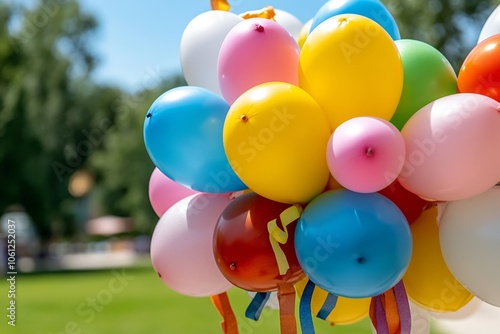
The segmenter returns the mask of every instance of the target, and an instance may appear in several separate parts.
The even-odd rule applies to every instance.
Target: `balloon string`
[[[240,14],[240,18],[241,17],[246,20],[246,19],[255,18],[260,18],[269,19],[274,21],[275,20],[275,16],[276,14],[274,8],[271,6],[267,6],[259,10],[250,11]]]
[[[211,0],[211,6],[212,10],[216,10],[229,11],[231,7],[227,1],[228,0]]]
[[[222,317],[221,327],[224,334],[239,334],[237,322],[235,315],[230,304],[228,296],[226,292],[217,295],[211,296],[211,300],[214,306]]]
[[[259,320],[262,311],[271,294],[270,292],[259,292],[255,294],[255,295],[246,310],[245,315],[248,318],[255,321]]]
[[[297,328],[295,314],[295,297],[296,293],[293,284],[289,283],[284,283],[278,285],[278,295],[280,314],[280,322],[281,334],[297,334]]]
[[[294,205],[284,210],[280,215],[279,219],[280,218],[283,229],[281,229],[278,225],[277,219],[270,221],[267,226],[268,228],[270,244],[271,244],[279,269],[280,275],[285,275],[289,268],[289,265],[286,256],[280,246],[280,244],[286,244],[289,236],[287,226],[289,225],[299,218],[302,212],[302,209],[300,205]]]
[[[299,314],[301,329],[303,334],[314,334],[315,332],[312,317],[311,305],[313,293],[316,285],[309,279],[304,289],[300,300],[299,307]]]

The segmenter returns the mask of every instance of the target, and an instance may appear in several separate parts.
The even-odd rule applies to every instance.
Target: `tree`
[[[90,169],[96,176],[96,186],[92,196],[97,207],[98,214],[115,214],[134,217],[148,233],[156,220],[147,198],[147,183],[153,167],[144,147],[141,134],[144,114],[153,100],[166,89],[185,83],[181,78],[175,78],[162,84],[159,78],[155,83],[156,87],[129,96],[119,89],[95,84],[89,79],[95,63],[88,40],[97,26],[95,19],[82,11],[77,0],[43,2],[32,10],[20,7],[0,5],[0,129],[0,172],[2,176],[2,190],[0,200],[0,213],[4,212],[10,205],[19,204],[28,212],[42,237],[48,239],[55,235],[70,235],[75,232],[77,200],[68,193],[68,184],[73,174],[82,169]],[[8,31],[14,21],[22,22],[17,30]]]
[[[106,105],[117,98],[118,92],[111,89],[98,92],[93,85],[89,85],[88,76],[93,67],[94,61],[87,44],[88,37],[96,27],[96,20],[82,12],[77,1],[71,0],[62,2],[51,1],[43,2],[34,10],[0,6],[0,137],[0,172],[2,176],[2,194],[0,198],[0,212],[4,212],[9,205],[21,204],[29,214],[43,237],[48,238],[54,231],[55,225],[63,230],[66,223],[72,220],[72,199],[68,192],[68,178],[75,170],[84,165],[93,148],[82,129],[92,129],[97,115],[107,113]],[[21,20],[20,29],[12,32],[7,29],[13,20]],[[97,92],[100,100],[96,99]]]
[[[479,33],[487,17],[498,4],[498,0],[430,0],[426,1],[412,0],[383,0],[394,16],[399,26],[402,38],[408,38],[423,41],[433,46],[443,53],[458,73],[459,68],[468,54],[476,44]]]

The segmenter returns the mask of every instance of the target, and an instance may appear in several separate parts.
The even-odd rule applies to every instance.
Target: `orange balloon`
[[[461,93],[475,93],[484,95],[494,99],[500,103],[500,34],[489,37],[474,47],[465,60],[460,70],[458,77],[458,88]]]

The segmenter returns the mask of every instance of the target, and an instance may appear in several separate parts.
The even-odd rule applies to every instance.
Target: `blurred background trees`
[[[58,225],[63,226],[72,213],[70,209],[64,207],[68,197],[68,177],[74,169],[67,166],[55,173],[53,163],[61,163],[64,167],[72,149],[82,138],[81,129],[87,127],[96,113],[107,113],[105,104],[90,113],[90,105],[81,101],[93,101],[86,96],[95,94],[96,89],[86,81],[93,66],[93,58],[85,39],[97,25],[93,18],[80,12],[78,3],[70,2],[51,16],[49,10],[42,6],[31,11],[16,7],[0,6],[0,25],[1,41],[0,62],[1,66],[0,87],[0,131],[2,138],[0,142],[0,154],[2,178],[2,199],[0,203],[0,211],[4,211],[9,205],[20,204],[32,217],[42,237],[49,237]],[[15,33],[11,32],[14,24],[18,25]]]
[[[499,0],[382,0],[394,16],[400,30],[402,38],[421,40],[433,46],[443,53],[457,72],[467,55],[476,43],[482,26],[493,9],[499,4]]]
[[[40,1],[34,8],[28,9],[18,5],[0,4],[0,173],[1,177],[0,214],[16,205],[24,208],[31,217],[39,233],[46,240],[73,236],[78,231],[79,207],[86,204],[91,216],[110,214],[132,217],[140,233],[150,233],[158,220],[150,206],[147,193],[149,177],[154,167],[145,150],[142,137],[144,115],[153,101],[164,91],[185,83],[181,75],[158,79],[157,86],[130,93],[118,87],[100,85],[90,79],[98,58],[92,51],[91,38],[99,25],[93,16],[82,11],[78,0],[68,0],[56,10],[47,2]],[[383,1],[396,18],[403,38],[411,38],[425,41],[443,52],[457,70],[474,45],[482,25],[498,1],[438,0],[423,1],[413,0]],[[70,183],[81,170],[91,175],[92,189],[71,190]]]

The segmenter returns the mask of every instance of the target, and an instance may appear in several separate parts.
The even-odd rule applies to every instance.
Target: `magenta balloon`
[[[172,289],[182,294],[195,297],[206,297],[219,294],[234,286],[224,278],[218,267],[213,254],[213,236],[216,224],[221,213],[231,201],[228,195],[199,193],[185,198],[175,204],[165,212],[159,221],[153,233],[151,245],[151,257],[153,266],[158,275],[165,284]]]
[[[388,121],[373,117],[356,117],[342,123],[331,136],[327,148],[327,162],[332,176],[344,187],[355,192],[366,193],[376,192],[386,187],[396,179],[402,169],[405,153],[405,145],[401,134],[397,128]]]
[[[482,95],[469,93],[462,93],[443,97],[425,106],[412,116],[402,129],[402,133],[406,144],[406,152],[405,163],[398,179],[402,186],[423,198],[442,201],[450,201],[463,199],[474,196],[494,186],[500,179],[500,103],[488,97]]]
[[[149,199],[153,209],[159,218],[173,205],[180,200],[188,196],[198,193],[198,192],[183,186],[172,180],[166,176],[157,168],[155,168],[152,173],[149,182]]]
[[[221,47],[218,62],[218,70],[219,84],[223,96],[230,105],[243,93],[249,89],[259,84],[277,81],[298,85],[298,68],[300,51],[296,41],[284,27],[274,21],[266,19],[252,18],[237,24],[227,35]]]

